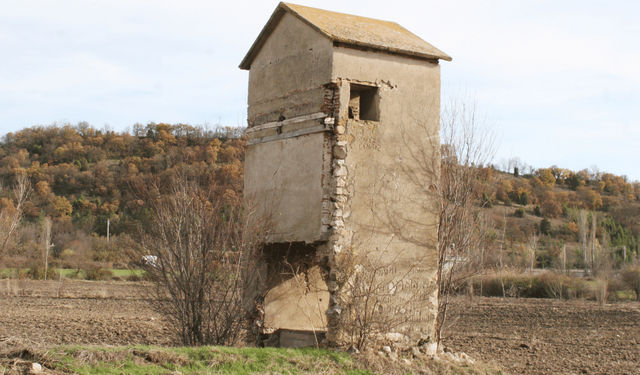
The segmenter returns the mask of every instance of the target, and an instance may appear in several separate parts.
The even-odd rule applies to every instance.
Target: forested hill
[[[177,171],[197,179],[211,189],[212,199],[223,200],[225,205],[237,205],[242,201],[245,140],[242,136],[243,128],[193,126],[180,124],[151,123],[134,125],[131,131],[117,132],[106,129],[99,130],[85,123],[33,127],[5,135],[0,143],[0,227],[17,202],[11,188],[19,175],[25,175],[29,178],[32,190],[24,207],[24,215],[13,245],[4,262],[8,266],[20,267],[39,264],[42,258],[42,224],[47,216],[52,222],[53,259],[57,266],[74,268],[93,262],[108,267],[127,262],[115,239],[126,237],[138,223],[145,223],[149,217],[148,205],[135,192],[137,187],[160,181],[170,181]],[[554,166],[540,169],[516,167],[517,163],[506,163],[509,167],[482,167],[478,175],[476,212],[486,214],[490,242],[487,246],[508,250],[514,266],[525,261],[524,249],[532,240],[539,241],[540,249],[539,264],[549,266],[557,262],[560,249],[564,247],[576,248],[576,252],[584,251],[587,236],[605,251],[615,252],[618,247],[626,247],[628,260],[640,256],[640,183],[592,168],[579,171],[573,171]],[[111,242],[105,242],[108,219],[110,223]],[[576,256],[575,267],[580,267],[580,257]]]
[[[544,251],[538,262],[545,266],[553,266],[565,245],[579,254],[587,245],[600,248],[603,253],[615,254],[619,257],[624,253],[621,249],[626,246],[626,261],[640,258],[640,181],[629,181],[626,177],[600,171],[595,167],[578,171],[573,171],[555,166],[537,169],[529,168],[526,174],[520,175],[518,166],[503,171],[491,166],[484,169],[483,177],[479,184],[479,193],[483,210],[488,216],[496,238],[498,233],[504,233],[504,242],[508,249],[516,252],[536,241]],[[582,268],[578,255],[573,267]]]
[[[69,124],[31,127],[4,136],[0,145],[0,178],[4,187],[2,193],[2,206],[11,206],[11,187],[17,175],[25,173],[30,179],[33,190],[25,206],[23,224],[33,223],[46,216],[53,219],[54,229],[70,232],[77,230],[106,236],[106,220],[111,220],[111,235],[126,231],[127,223],[138,220],[145,212],[144,204],[131,190],[132,183],[154,179],[165,179],[173,173],[178,165],[187,166],[187,173],[197,176],[205,176],[222,189],[220,193],[225,199],[237,201],[242,194],[244,152],[245,142],[242,138],[243,128],[193,126],[180,124],[174,125],[161,123],[135,124],[130,132],[117,132],[106,129],[99,130],[84,122],[74,126]]]

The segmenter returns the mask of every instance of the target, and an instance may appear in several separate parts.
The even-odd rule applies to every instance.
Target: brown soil
[[[67,281],[61,292],[57,282],[32,281],[28,280],[10,280],[14,285],[7,286],[7,280],[0,280],[0,342],[22,344],[27,343],[36,346],[46,346],[67,344],[129,345],[136,344],[169,345],[176,342],[169,336],[169,332],[163,324],[161,316],[152,311],[147,301],[140,299],[140,291],[134,283],[106,282]]]
[[[519,299],[477,298],[469,309],[469,304],[452,316],[459,316],[459,321],[453,329],[453,334],[444,344],[455,351],[465,352],[473,358],[495,363],[511,374],[640,374],[640,302],[620,302],[603,306],[594,301],[568,301],[540,299]]]
[[[450,336],[443,344],[457,352],[464,352],[484,362],[493,363],[513,374],[640,374],[640,302],[620,302],[603,306],[591,301],[572,301],[520,299],[477,298],[471,302],[465,301],[458,313],[451,314],[459,319]],[[135,283],[67,281],[63,288],[56,282],[21,281],[19,288],[13,285],[7,287],[6,280],[0,280],[0,347],[12,343],[50,346],[64,344],[126,345],[133,344],[176,345],[177,341],[171,337],[160,316],[151,310],[148,303],[140,298],[140,292]]]

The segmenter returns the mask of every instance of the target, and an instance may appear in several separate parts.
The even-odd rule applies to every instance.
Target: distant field
[[[68,278],[86,278],[86,272],[81,269],[60,269],[56,268],[55,271],[63,277]],[[108,269],[114,276],[124,278],[133,275],[141,277],[145,271],[141,270],[115,269]],[[13,273],[14,275],[20,272],[24,272],[25,273],[29,271],[29,268],[15,269],[17,268],[7,268],[0,270],[0,275],[3,277],[9,277]]]

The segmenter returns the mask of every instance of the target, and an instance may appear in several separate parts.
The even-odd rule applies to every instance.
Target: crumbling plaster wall
[[[336,134],[336,142],[346,143],[345,171],[354,190],[350,199],[352,215],[349,219],[350,224],[382,230],[381,224],[391,219],[382,219],[381,214],[388,211],[404,220],[402,237],[415,239],[420,243],[434,242],[436,216],[425,208],[432,203],[431,197],[423,190],[435,181],[428,181],[433,175],[427,175],[419,163],[438,160],[440,93],[440,66],[436,63],[380,53],[375,53],[336,47],[334,53],[333,81],[342,80],[349,82],[375,84],[379,89],[380,121],[349,121],[344,113],[340,113],[336,128],[344,128],[344,134]],[[347,88],[343,88],[343,96],[348,95]],[[427,224],[432,230],[424,231]],[[381,190],[383,185],[391,190]],[[420,225],[409,225],[418,221]]]
[[[385,54],[335,47],[332,80],[341,82],[341,95],[348,95],[349,85],[353,83],[378,86],[380,121],[359,121],[348,119],[344,100],[334,130],[335,135],[333,184],[335,188],[332,197],[335,204],[332,225],[333,234],[323,250],[329,262],[328,290],[332,293],[328,312],[329,340],[340,341],[339,323],[342,310],[339,287],[334,275],[340,267],[335,261],[340,253],[345,251],[368,252],[382,264],[389,264],[388,271],[397,274],[388,287],[403,311],[395,311],[390,299],[388,314],[404,314],[405,323],[397,330],[413,339],[428,337],[434,338],[433,325],[437,308],[436,267],[437,218],[433,199],[428,190],[435,182],[437,168],[425,167],[424,162],[438,163],[439,127],[440,68],[437,63]]]
[[[272,217],[274,225],[268,239],[267,258],[260,268],[260,272],[265,275],[263,285],[257,285],[247,298],[255,302],[254,323],[258,333],[269,334],[278,329],[307,330],[325,330],[329,295],[322,271],[316,260],[314,244],[327,239],[329,220],[332,212],[329,197],[332,155],[332,123],[333,90],[326,86],[330,83],[333,47],[331,42],[292,15],[285,14],[252,63],[249,77],[248,142],[245,158],[245,194],[250,204],[255,201],[259,206],[258,214]],[[301,263],[295,257],[313,248],[313,256]]]
[[[331,171],[331,152],[328,144],[331,140],[326,132],[331,126],[326,120],[333,104],[332,91],[327,89],[326,84],[330,82],[333,46],[330,42],[291,14],[285,14],[252,63],[249,79],[248,137],[250,146],[246,152],[245,191],[249,199],[262,204],[262,212],[275,216],[275,227],[269,242],[288,242],[303,241],[309,243],[326,239],[327,225],[321,223],[324,208],[324,217],[330,215],[327,204],[329,178]]]
[[[324,101],[324,85],[330,81],[332,61],[332,43],[300,20],[290,14],[285,14],[252,63],[249,77],[248,122],[250,127],[270,122],[321,112]]]

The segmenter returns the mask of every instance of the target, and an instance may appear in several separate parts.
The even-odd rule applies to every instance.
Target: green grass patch
[[[83,274],[80,276],[84,276],[84,272],[82,270],[78,271],[77,269],[57,269],[58,273],[63,277],[67,278],[76,277],[76,274],[77,276],[79,272]]]
[[[4,278],[10,276],[13,269],[7,268],[5,268],[0,270],[0,276]]]
[[[616,298],[619,300],[628,300],[633,301],[637,300],[636,295],[634,291],[627,290],[625,291],[619,291],[615,292],[616,294]]]
[[[145,271],[141,270],[137,270],[119,269],[111,269],[111,273],[112,272],[114,276],[125,278],[133,275],[136,276],[141,277],[144,275]]]
[[[137,346],[108,348],[96,347],[62,346],[49,351],[50,362],[56,370],[81,374],[115,374],[122,373],[139,375],[148,374],[153,375],[179,371],[183,374],[245,374],[268,373],[297,374],[345,374],[360,375],[373,374],[368,370],[362,369],[349,354],[323,349],[308,348],[300,349],[210,347],[157,348],[146,346]]]

